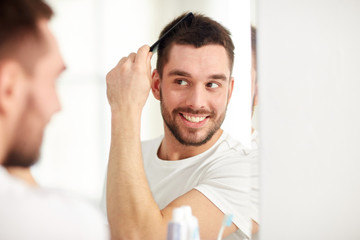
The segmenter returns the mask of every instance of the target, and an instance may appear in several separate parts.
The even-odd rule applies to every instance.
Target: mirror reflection
[[[256,116],[256,71],[255,50],[251,51],[251,37],[254,31],[250,31],[250,2],[238,3],[234,1],[196,1],[135,1],[125,5],[117,1],[53,1],[47,1],[54,8],[55,16],[50,25],[58,42],[67,70],[59,79],[58,88],[63,110],[53,118],[46,132],[39,162],[26,175],[34,185],[60,188],[73,191],[107,208],[111,234],[121,236],[130,233],[122,228],[124,221],[119,215],[128,220],[129,226],[136,223],[130,220],[153,217],[152,221],[136,222],[141,230],[133,234],[165,234],[168,229],[168,223],[174,216],[175,209],[183,205],[189,205],[200,226],[200,236],[211,239],[218,233],[222,222],[232,218],[222,235],[230,239],[242,239],[251,237],[251,231],[257,232],[257,174],[252,174],[256,167],[256,129],[251,127],[251,117]],[[166,30],[165,26],[175,25],[172,21],[188,11],[195,13],[192,21],[173,34],[174,40],[169,37],[160,43],[158,52],[152,55],[141,45],[154,43]],[[14,169],[9,169],[15,175],[25,173]],[[135,207],[139,216],[129,216]],[[213,32],[205,27],[211,25]],[[142,67],[144,71],[133,71]],[[138,78],[146,80],[137,83]],[[146,93],[151,90],[148,98]]]

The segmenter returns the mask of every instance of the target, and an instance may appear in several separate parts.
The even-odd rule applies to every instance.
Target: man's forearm
[[[107,209],[110,227],[113,238],[118,239],[124,238],[128,239],[147,239],[154,234],[158,234],[161,232],[167,232],[162,229],[164,226],[163,219],[160,211],[152,196],[146,177],[142,160],[140,136],[140,117],[136,114],[122,113],[113,113],[112,118],[112,127],[111,146],[109,158],[107,185]]]

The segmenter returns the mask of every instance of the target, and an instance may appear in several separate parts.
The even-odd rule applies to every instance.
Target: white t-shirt
[[[105,220],[100,212],[92,206],[76,198],[62,192],[38,187],[31,187],[24,182],[11,176],[3,167],[0,167],[0,239],[13,240],[50,240],[83,240],[101,240],[110,238],[109,231],[105,224]]]
[[[152,193],[160,209],[164,208],[172,201],[178,197],[195,188],[203,194],[225,214],[233,214],[233,223],[240,229],[227,237],[226,240],[235,239],[247,239],[251,234],[250,206],[251,164],[252,152],[247,149],[224,132],[217,142],[208,150],[196,156],[182,160],[172,161],[161,160],[156,156],[163,137],[158,138],[150,141],[143,142],[142,149],[145,170]]]

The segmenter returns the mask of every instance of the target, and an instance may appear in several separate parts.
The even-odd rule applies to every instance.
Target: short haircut
[[[228,55],[230,72],[232,72],[234,57],[234,45],[232,41],[230,31],[219,23],[201,14],[195,13],[191,21],[186,21],[179,25],[164,39],[160,43],[158,49],[157,69],[161,79],[162,77],[164,65],[168,62],[170,49],[174,44],[185,45],[191,45],[197,48],[211,44],[220,45],[224,47]],[[164,28],[160,34],[161,37],[166,32],[182,18],[188,13],[184,13],[172,21]]]
[[[43,19],[48,20],[52,17],[53,13],[52,9],[47,4],[41,0],[0,0],[0,62],[6,59],[13,59],[19,62],[27,73],[31,73],[36,59],[40,54],[40,49],[44,50],[44,47],[39,46],[44,42],[44,40],[38,27],[38,22]]]

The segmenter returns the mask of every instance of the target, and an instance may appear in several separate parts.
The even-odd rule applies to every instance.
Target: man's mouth
[[[189,115],[182,113],[180,114],[188,121],[194,123],[198,123],[204,120],[205,118],[206,120],[206,116],[195,116]]]

